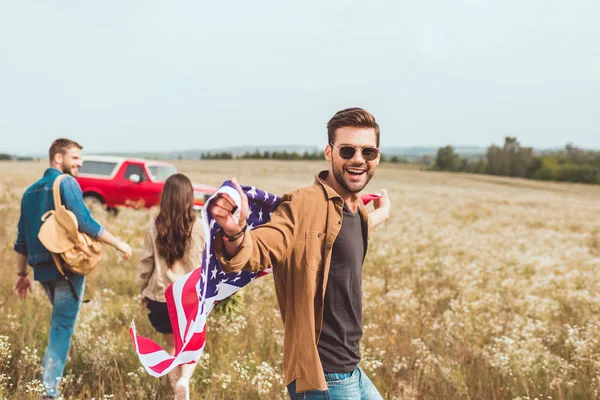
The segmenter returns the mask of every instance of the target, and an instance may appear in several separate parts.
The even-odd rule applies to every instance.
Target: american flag
[[[226,181],[216,193],[206,203],[202,211],[202,222],[204,226],[205,242],[201,267],[182,277],[170,285],[165,292],[166,301],[173,330],[175,345],[175,355],[170,355],[156,342],[136,334],[134,320],[129,330],[137,353],[142,364],[150,375],[157,377],[165,375],[177,366],[198,361],[203,352],[206,340],[206,321],[216,302],[226,298],[257,278],[270,273],[270,269],[255,273],[243,271],[225,274],[214,254],[214,243],[215,235],[219,227],[208,211],[208,206],[218,193],[228,193],[240,208],[241,198],[231,181]],[[270,220],[271,215],[279,203],[280,197],[251,186],[241,186],[249,201],[248,230],[256,227]]]

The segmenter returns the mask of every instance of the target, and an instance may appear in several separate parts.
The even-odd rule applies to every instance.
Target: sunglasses
[[[347,145],[337,146],[332,143],[330,143],[331,146],[337,148],[341,157],[344,159],[352,159],[357,151],[360,151],[364,159],[368,161],[372,161],[376,159],[379,155],[380,150],[378,148],[369,146],[365,147],[356,147],[351,145]]]

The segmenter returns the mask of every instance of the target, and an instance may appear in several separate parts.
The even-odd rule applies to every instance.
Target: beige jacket
[[[277,208],[273,213],[270,221],[246,233],[237,254],[231,260],[224,249],[222,233],[219,229],[215,242],[215,252],[225,272],[235,272],[240,270],[255,271],[273,267],[275,286],[284,326],[283,368],[285,385],[296,379],[296,391],[303,392],[310,390],[326,390],[327,387],[317,348],[322,326],[325,289],[327,285],[333,244],[341,228],[344,200],[324,181],[328,171],[323,171],[315,179],[315,185],[285,194]],[[368,241],[371,224],[365,206],[359,201],[359,211],[363,224],[365,241]]]
[[[141,258],[138,267],[138,275],[136,281],[137,285],[142,289],[142,296],[158,302],[165,302],[164,292],[169,285],[171,283],[184,275],[201,266],[204,241],[204,234],[201,220],[198,218],[194,224],[192,232],[192,237],[183,257],[175,262],[172,268],[168,268],[164,259],[158,255],[156,244],[157,233],[154,217],[148,224],[144,240]]]

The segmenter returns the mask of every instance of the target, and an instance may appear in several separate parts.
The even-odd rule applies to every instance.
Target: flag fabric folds
[[[142,364],[148,373],[156,377],[164,376],[179,365],[196,362],[200,359],[206,342],[206,321],[216,302],[224,299],[233,294],[246,285],[258,278],[271,273],[270,269],[254,273],[243,271],[235,273],[224,273],[214,253],[214,238],[219,227],[208,210],[208,206],[219,193],[228,193],[240,209],[241,197],[231,181],[226,181],[206,203],[202,211],[202,219],[205,235],[202,266],[198,268],[172,283],[165,292],[165,296],[174,335],[175,349],[174,355],[170,355],[157,343],[147,338],[137,335],[133,320],[129,329],[135,349]],[[241,186],[249,202],[248,229],[252,229],[269,221],[280,200],[278,196],[251,186]],[[372,200],[380,198],[380,194],[368,194],[361,197],[365,206]]]
[[[149,374],[159,378],[178,366],[199,361],[206,342],[206,321],[216,302],[224,299],[256,279],[270,273],[270,269],[255,273],[243,271],[235,273],[224,273],[214,253],[214,238],[219,227],[208,211],[208,206],[218,193],[228,193],[240,209],[241,201],[240,195],[231,181],[226,181],[220,188],[206,203],[202,211],[202,220],[205,236],[202,266],[172,283],[165,292],[166,301],[173,330],[175,345],[175,353],[171,356],[159,345],[150,339],[137,335],[133,320],[129,330],[135,349],[142,364]],[[271,215],[279,203],[280,197],[251,186],[241,186],[249,202],[248,229],[252,229],[270,220]]]

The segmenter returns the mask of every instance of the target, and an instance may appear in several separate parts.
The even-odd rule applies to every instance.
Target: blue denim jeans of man
[[[352,400],[382,400],[382,397],[374,385],[362,369],[359,367],[352,372],[348,373],[333,373],[325,372],[325,379],[327,384],[328,390],[324,391],[309,391],[301,393],[296,393],[296,382],[294,381],[287,386],[288,392],[291,400]]]
[[[53,306],[50,327],[49,341],[46,349],[42,365],[42,374],[41,379],[46,389],[47,395],[52,396],[59,396],[58,386],[62,377],[68,353],[85,289],[85,276],[74,274],[68,274],[79,300],[75,300],[68,283],[63,277],[55,280],[40,282]]]

